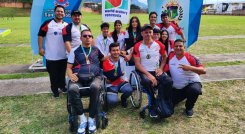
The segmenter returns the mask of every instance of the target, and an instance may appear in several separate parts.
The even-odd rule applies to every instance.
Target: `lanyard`
[[[116,61],[118,62],[114,62],[110,57],[111,61],[115,67],[114,76],[117,76],[118,65],[121,63],[119,62],[120,60]]]
[[[88,55],[86,53],[83,46],[82,45],[82,50],[84,54],[86,60],[86,64],[88,64],[89,66],[90,62],[88,57],[90,54],[92,49],[91,45],[90,47]]]
[[[133,33],[133,37],[136,38],[136,32],[131,32]]]
[[[103,40],[104,48],[104,51],[106,51],[106,46],[108,41],[108,37],[106,40],[106,43],[104,38]]]

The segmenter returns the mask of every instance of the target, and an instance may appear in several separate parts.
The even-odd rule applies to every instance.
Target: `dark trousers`
[[[67,59],[63,59],[61,60],[46,60],[46,67],[49,74],[51,86],[51,89],[54,95],[58,95],[59,94],[58,92],[58,88],[65,88],[65,78],[67,62]]]
[[[174,106],[177,105],[177,104],[185,99],[187,99],[185,105],[186,109],[189,110],[193,108],[198,98],[198,96],[202,94],[201,87],[202,89],[202,86],[200,82],[194,82],[196,83],[191,83],[187,85],[187,86],[182,89],[173,89],[173,102]]]
[[[69,100],[68,100],[71,105],[74,109],[76,114],[78,115],[82,115],[84,112],[83,105],[81,100],[81,96],[88,96],[90,97],[89,108],[89,117],[94,118],[97,112],[97,106],[99,99],[99,94],[102,84],[102,82],[101,77],[96,77],[92,82],[90,85],[90,88],[86,89],[79,89],[79,87],[83,87],[82,83],[78,82],[72,82],[69,84],[68,91],[68,96]]]
[[[137,71],[141,79],[141,83],[144,88],[146,91],[148,98],[149,103],[148,101],[148,103],[150,106],[155,104],[154,90],[157,90],[158,92],[158,96],[162,98],[166,98],[170,96],[167,96],[172,94],[170,94],[172,90],[172,84],[173,84],[171,79],[164,73],[162,75],[158,76],[156,76],[155,72],[148,72],[150,73],[156,78],[157,82],[158,83],[156,87],[154,87],[152,86],[152,82],[150,81],[146,75],[138,71]]]

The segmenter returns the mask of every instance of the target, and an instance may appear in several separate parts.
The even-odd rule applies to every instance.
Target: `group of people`
[[[62,5],[57,5],[54,10],[55,18],[45,21],[41,26],[38,35],[39,54],[46,57],[46,66],[50,77],[51,89],[54,97],[59,97],[59,89],[66,93],[65,82],[66,73],[71,82],[69,83],[68,90],[69,101],[76,112],[80,119],[80,125],[77,131],[80,134],[85,133],[86,127],[90,133],[96,132],[95,117],[97,109],[96,103],[99,98],[99,91],[102,87],[102,83],[103,77],[106,77],[107,89],[107,100],[109,105],[113,105],[117,104],[118,98],[117,94],[121,91],[121,107],[127,107],[127,98],[132,95],[133,90],[125,74],[125,69],[126,63],[129,65],[134,65],[141,79],[142,86],[149,91],[153,89],[152,87],[157,87],[160,94],[163,89],[163,78],[167,73],[171,76],[173,83],[173,104],[176,105],[181,101],[187,98],[185,111],[187,116],[192,116],[194,104],[201,93],[201,83],[199,75],[206,72],[200,61],[189,53],[185,51],[185,37],[181,29],[176,23],[169,21],[167,13],[162,13],[161,16],[162,23],[156,24],[157,13],[152,11],[149,15],[149,20],[150,24],[145,24],[142,28],[138,17],[135,16],[131,18],[126,31],[122,31],[122,24],[120,20],[116,20],[114,24],[114,29],[110,34],[109,29],[109,23],[104,22],[100,25],[101,33],[95,40],[90,29],[87,25],[81,23],[81,17],[82,15],[80,11],[71,11],[71,18],[72,22],[69,24],[63,21],[65,9]],[[80,97],[81,93],[90,96],[89,113],[89,118],[85,116],[82,103]],[[79,87],[90,82],[90,89],[87,91],[80,90]],[[151,117],[158,117],[153,106],[149,111]],[[176,39],[177,35],[181,35],[182,39]],[[42,46],[45,37],[45,48]]]

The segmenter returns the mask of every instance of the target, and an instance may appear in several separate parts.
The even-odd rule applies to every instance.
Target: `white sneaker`
[[[83,114],[84,115],[80,115],[80,123],[79,127],[77,131],[77,134],[85,134],[85,133],[87,126],[87,117]]]
[[[88,119],[88,127],[89,133],[93,133],[96,132],[96,126],[95,119],[94,119],[90,117]]]

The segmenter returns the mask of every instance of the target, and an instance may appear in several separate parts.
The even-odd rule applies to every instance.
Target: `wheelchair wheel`
[[[133,107],[138,108],[142,107],[141,106],[142,100],[142,94],[141,90],[140,81],[139,77],[136,71],[132,71],[129,78],[129,82],[131,85],[133,89],[132,95],[130,97],[131,102],[133,106]]]
[[[106,116],[105,109],[106,106],[107,108],[107,104],[105,103],[106,101],[104,96],[106,95],[105,92],[106,94],[105,90],[102,89],[100,92],[99,99],[97,103],[97,109],[98,107],[97,111],[96,120],[95,118],[96,122],[96,127],[99,128],[105,129],[108,124],[108,120]]]

